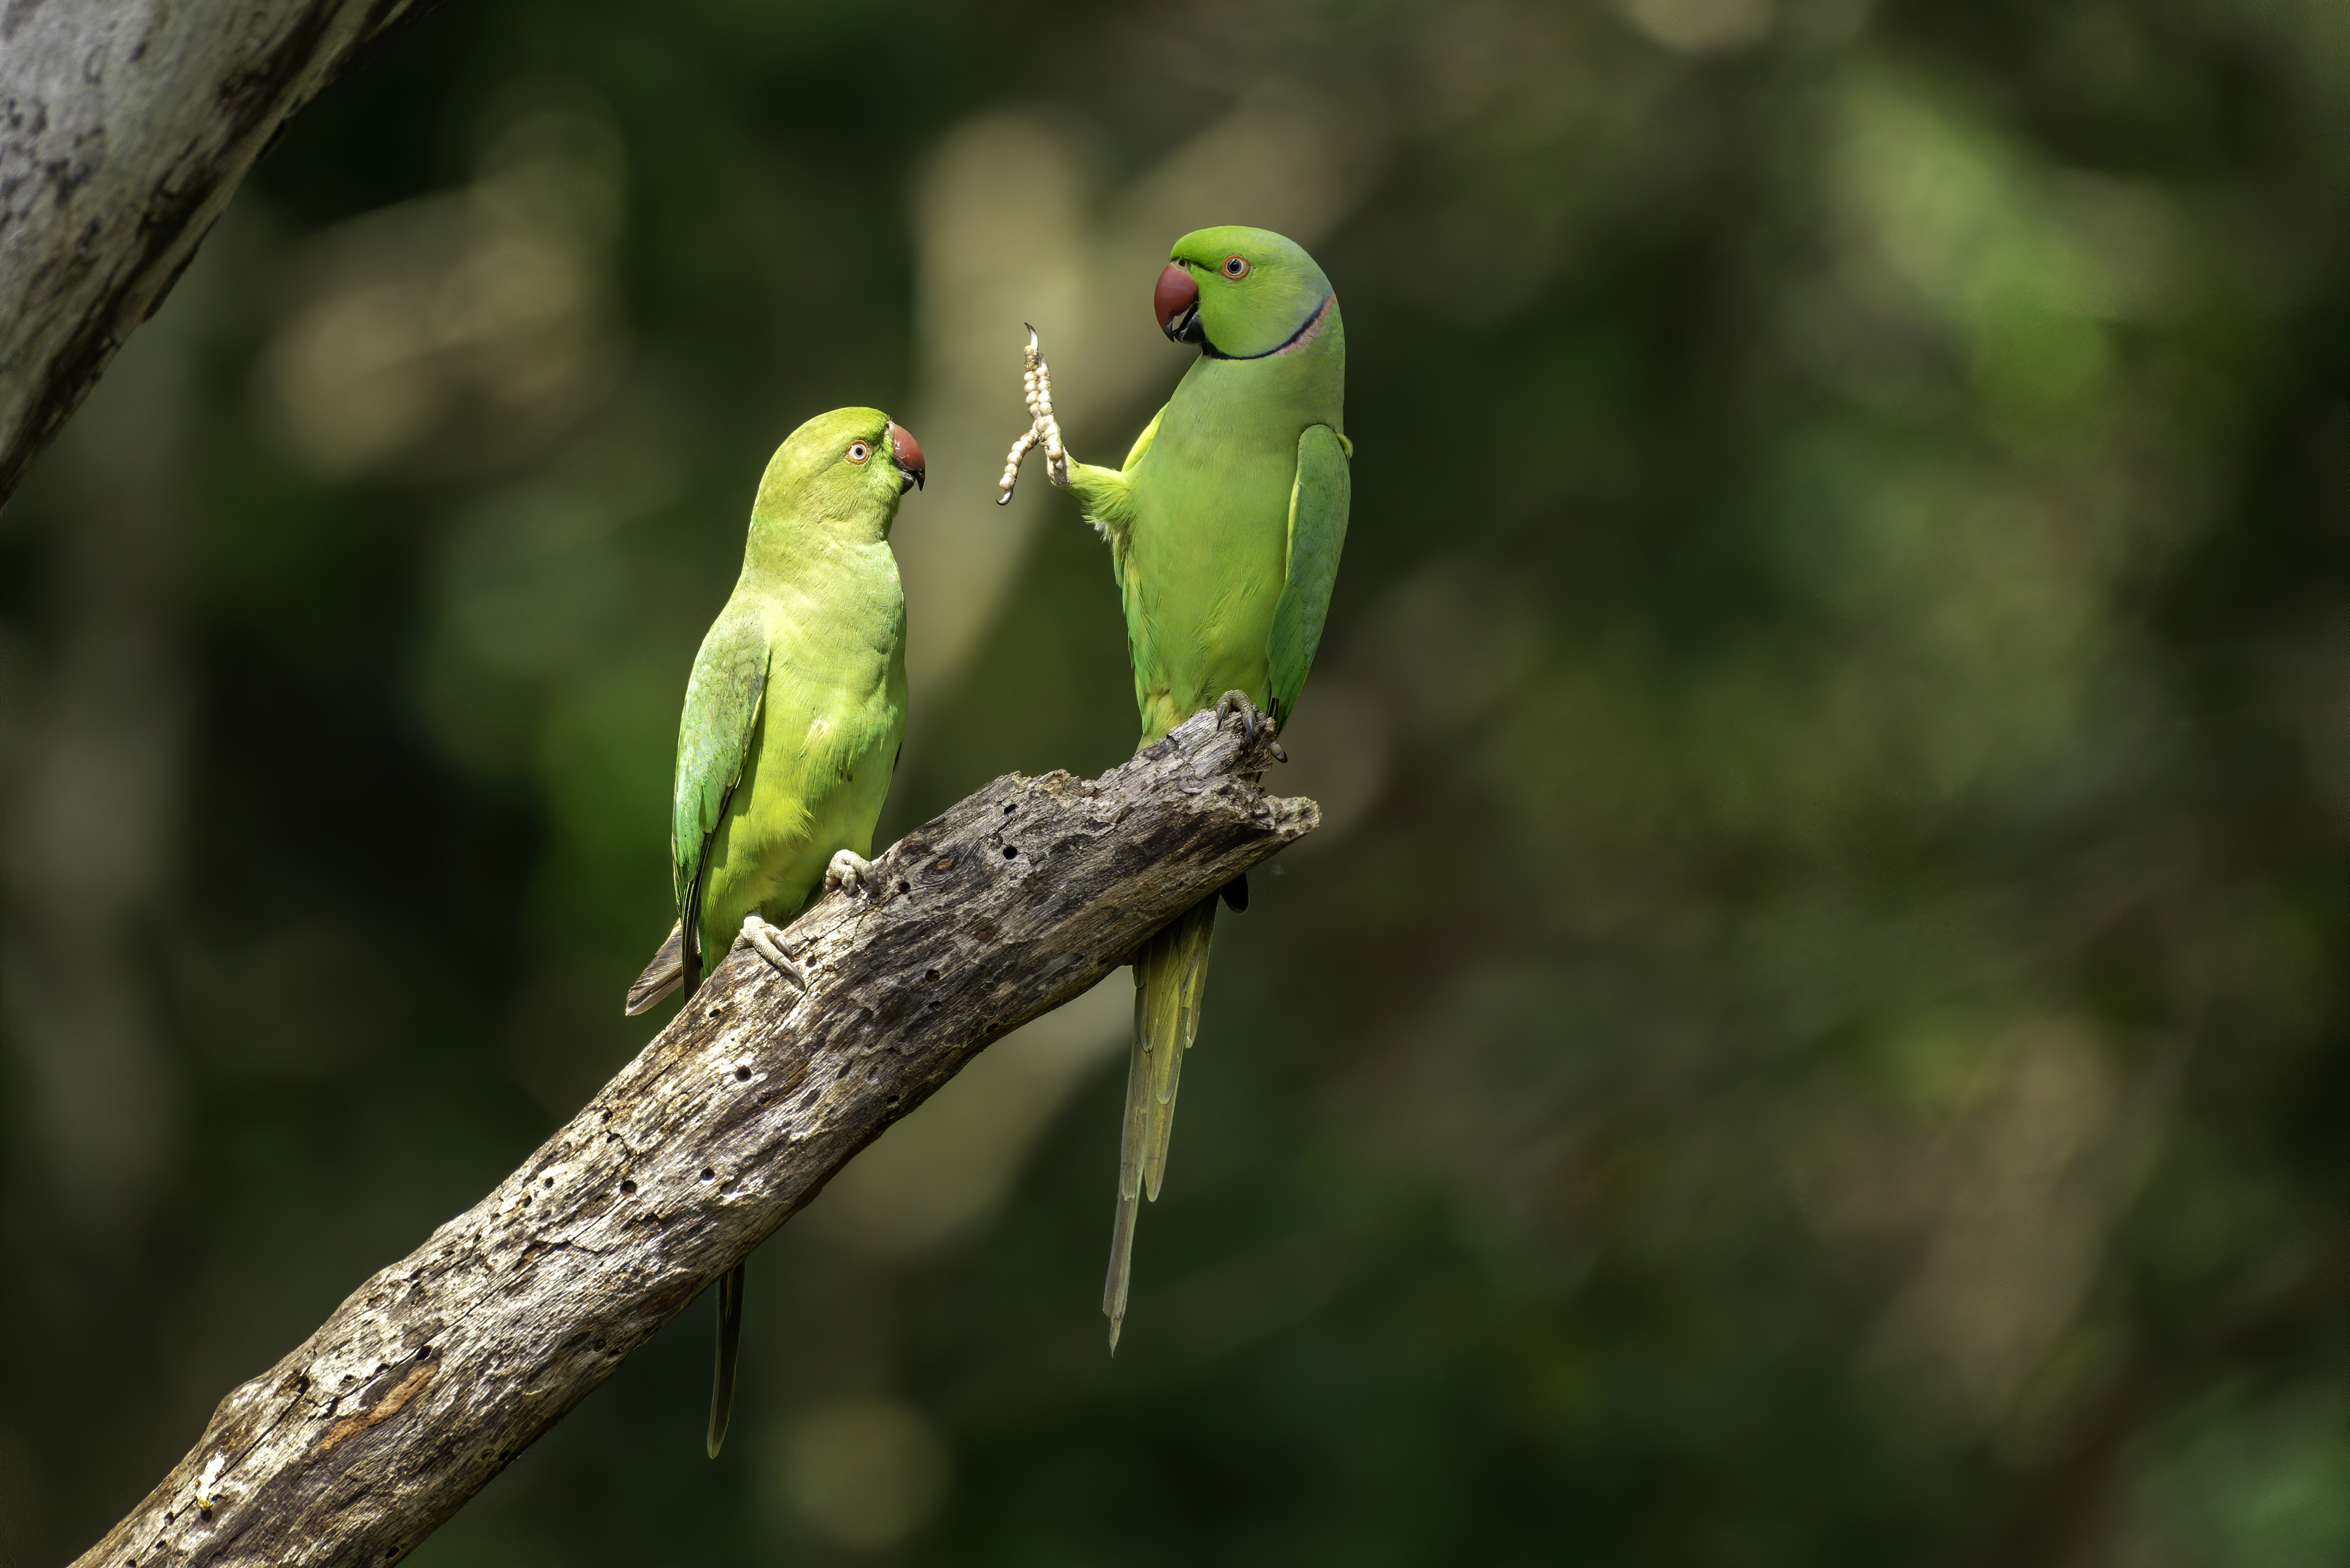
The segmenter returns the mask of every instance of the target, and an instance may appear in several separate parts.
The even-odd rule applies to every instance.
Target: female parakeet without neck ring
[[[1295,710],[1321,634],[1348,520],[1351,444],[1343,433],[1344,331],[1333,289],[1316,263],[1293,241],[1262,229],[1232,226],[1199,230],[1176,241],[1154,294],[1154,316],[1170,340],[1199,345],[1200,356],[1116,471],[1068,461],[1052,409],[1049,376],[1030,334],[1027,384],[1033,425],[1011,452],[1000,490],[1008,500],[1024,452],[1042,444],[1050,478],[1073,490],[1108,543],[1124,606],[1142,742],[1147,746],[1185,718],[1237,691],[1283,726]],[[1196,1034],[1217,900],[1210,898],[1150,939],[1133,962],[1137,992],[1112,1252],[1103,1301],[1114,1352],[1125,1312],[1139,1197],[1159,1195],[1181,1061]],[[1244,879],[1223,892],[1235,909],[1246,907]]]
[[[681,987],[688,995],[725,956],[738,929],[774,967],[804,984],[778,931],[823,892],[866,885],[872,836],[902,740],[907,709],[903,593],[888,537],[903,493],[924,482],[920,443],[879,410],[848,408],[815,417],[793,431],[771,458],[754,498],[741,576],[699,649],[689,682],[679,730],[671,838],[677,927],[628,993],[625,1012],[633,1016]],[[738,1264],[721,1283],[719,1348],[706,1449],[715,1458],[729,1423],[742,1315],[743,1268]]]

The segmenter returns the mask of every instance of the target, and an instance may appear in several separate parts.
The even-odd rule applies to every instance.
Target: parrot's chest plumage
[[[1311,394],[1313,365],[1202,360],[1193,366],[1162,412],[1149,447],[1126,472],[1130,500],[1122,580],[1138,702],[1146,742],[1233,689],[1267,704],[1267,634],[1286,577],[1291,498],[1296,477],[1298,437],[1325,413]]]
[[[809,571],[823,581],[820,594],[802,581],[738,587],[753,594],[770,651],[766,683],[750,756],[712,843],[702,924],[715,950],[722,950],[749,912],[782,924],[795,917],[819,885],[828,860],[842,847],[866,857],[904,730],[907,702],[903,652],[904,605],[895,562],[885,543],[833,552]]]

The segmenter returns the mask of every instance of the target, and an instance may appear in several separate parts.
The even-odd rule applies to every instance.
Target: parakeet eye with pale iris
[[[860,439],[853,441],[848,445],[846,454],[847,461],[856,464],[862,464],[868,462],[873,451],[869,442]]]
[[[1222,265],[1222,273],[1228,278],[1236,280],[1246,276],[1251,269],[1249,262],[1242,255],[1234,254],[1227,256]]]

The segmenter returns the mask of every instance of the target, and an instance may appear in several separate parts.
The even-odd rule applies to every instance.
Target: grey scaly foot
[[[1005,504],[1012,499],[1021,462],[1031,447],[1044,446],[1047,476],[1054,484],[1065,487],[1068,484],[1067,458],[1060,431],[1053,411],[1049,370],[1040,353],[1035,330],[1031,325],[1024,354],[1024,393],[1033,421],[1030,429],[1012,445],[999,486],[998,504]]]
[[[1236,713],[1243,719],[1245,740],[1253,743],[1262,729],[1270,727],[1272,720],[1258,711],[1243,692],[1236,690],[1225,692],[1215,707],[1216,722],[1220,728],[1226,718]],[[1285,763],[1288,760],[1285,751],[1275,740],[1270,746],[1270,753],[1274,759]]]
[[[808,981],[795,961],[789,949],[785,946],[782,929],[773,925],[754,912],[745,915],[742,928],[743,937],[761,957],[804,993],[808,988]]]
[[[1220,730],[1227,718],[1236,714],[1242,719],[1245,739],[1251,742],[1254,741],[1264,721],[1244,692],[1235,690],[1224,692],[1215,707],[1216,724]]]
[[[827,896],[836,889],[847,888],[854,895],[874,896],[878,892],[880,880],[875,870],[874,863],[846,848],[837,852],[827,865],[824,881],[824,891]]]

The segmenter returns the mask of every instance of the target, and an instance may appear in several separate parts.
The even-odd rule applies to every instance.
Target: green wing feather
[[[1267,640],[1268,708],[1277,728],[1293,713],[1320,640],[1345,540],[1350,504],[1350,467],[1343,438],[1328,425],[1309,426],[1299,438],[1296,478],[1291,493],[1285,584],[1274,607]]]
[[[690,993],[713,957],[700,952],[698,934],[710,848],[750,757],[766,684],[771,649],[756,605],[730,603],[706,636],[692,669],[681,722],[672,823],[673,886],[685,939],[682,944],[683,984]]]

